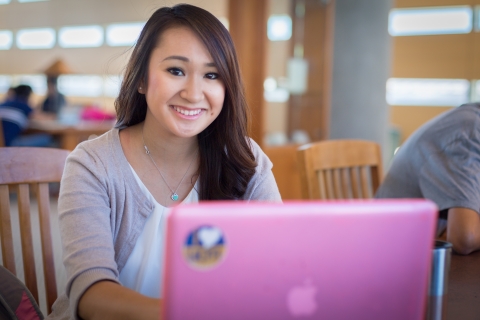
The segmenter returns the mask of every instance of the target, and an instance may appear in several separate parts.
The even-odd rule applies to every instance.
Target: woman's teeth
[[[201,109],[191,110],[187,110],[179,108],[175,106],[173,108],[178,112],[184,115],[191,116],[197,115],[203,110]]]

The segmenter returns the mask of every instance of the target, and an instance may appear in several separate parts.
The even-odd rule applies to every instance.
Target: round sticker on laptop
[[[223,259],[226,253],[226,249],[224,236],[221,230],[214,226],[201,226],[189,233],[183,247],[183,253],[186,260],[189,265],[196,268],[206,270],[210,269],[218,265]]]

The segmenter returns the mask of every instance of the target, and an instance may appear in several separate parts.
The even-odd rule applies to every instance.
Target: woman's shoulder
[[[269,171],[274,166],[268,157],[256,141],[249,137],[247,141],[254,156],[256,164],[256,172],[257,174],[261,174],[266,171],[268,170]]]
[[[99,165],[103,167],[118,166],[118,159],[121,159],[122,150],[119,138],[119,133],[118,129],[114,128],[99,136],[81,143],[72,151],[67,159],[67,163],[71,162],[80,163],[85,166],[97,166]]]
[[[256,162],[255,174],[250,181],[246,192],[242,199],[246,200],[258,200],[281,201],[281,197],[272,172],[273,164],[259,145],[252,139],[248,137],[248,141]]]

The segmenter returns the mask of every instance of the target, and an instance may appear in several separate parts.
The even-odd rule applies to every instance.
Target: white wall
[[[15,31],[24,28],[51,27],[58,29],[63,26],[85,25],[94,24],[105,26],[112,23],[146,21],[155,10],[166,5],[170,6],[180,2],[193,4],[204,8],[218,17],[227,17],[227,0],[187,0],[183,1],[151,0],[53,0],[29,3],[19,3],[15,0],[11,0],[10,4],[0,5],[0,30],[10,30]],[[83,74],[120,74],[129,56],[128,47],[110,47],[106,45],[96,48],[68,49],[61,48],[57,46],[51,49],[39,50],[20,50],[14,46],[9,50],[0,50],[0,74],[25,74],[40,73],[54,61],[58,58],[62,58],[74,71]]]

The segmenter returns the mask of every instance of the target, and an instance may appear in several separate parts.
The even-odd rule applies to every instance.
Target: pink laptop
[[[289,202],[281,204],[247,202],[215,202],[175,207],[168,218],[164,295],[164,311],[166,320],[239,319],[243,320],[266,319],[423,319],[426,301],[437,209],[433,203],[425,200],[367,200],[362,201],[310,202]]]

